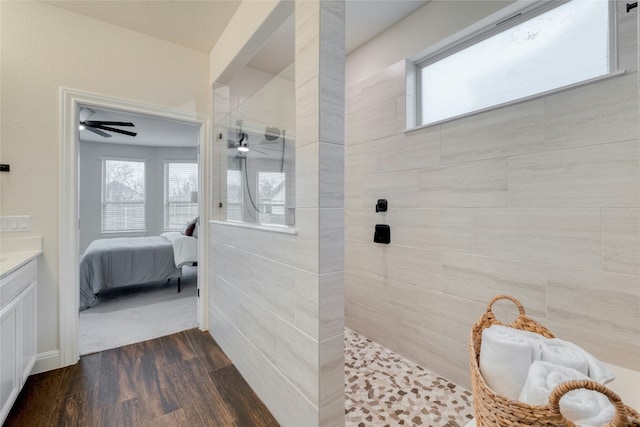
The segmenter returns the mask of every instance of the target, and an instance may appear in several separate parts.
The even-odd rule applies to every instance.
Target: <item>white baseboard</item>
[[[55,350],[47,352],[37,354],[36,362],[32,371],[31,374],[36,374],[60,368],[60,354],[59,350]]]

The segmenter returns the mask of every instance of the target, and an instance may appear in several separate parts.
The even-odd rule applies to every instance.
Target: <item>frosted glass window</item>
[[[103,164],[102,220],[102,232],[111,232],[141,231],[145,230],[145,199],[146,195],[145,168],[145,161],[139,161],[104,159]]]
[[[610,61],[609,3],[605,0],[573,0],[545,12],[436,61],[429,63],[428,59],[419,67],[421,125],[427,124],[485,109],[608,74]]]
[[[198,192],[198,164],[191,162],[173,162],[165,164],[165,230],[179,230],[188,222],[194,219],[198,214],[198,202],[192,202],[192,192]]]

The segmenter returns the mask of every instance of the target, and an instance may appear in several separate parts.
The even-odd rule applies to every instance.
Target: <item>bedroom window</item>
[[[145,161],[109,159],[103,159],[102,221],[102,232],[111,232],[144,231],[146,227],[145,220],[145,202],[146,196]]]
[[[243,196],[242,175],[240,170],[227,170],[227,220],[234,221],[242,221],[243,216],[242,212],[243,200]]]
[[[165,165],[165,222],[164,226],[165,230],[179,230],[188,222],[198,216],[198,204],[197,200],[198,184],[198,164],[193,162],[167,162]]]
[[[258,198],[259,224],[286,225],[285,211],[286,195],[286,190],[285,186],[286,180],[286,174],[279,172],[258,172]]]
[[[482,26],[469,29],[455,37],[457,41],[434,47],[431,52],[423,53],[407,73],[415,79],[415,89],[407,82],[407,87],[416,92],[415,123],[407,122],[408,127],[423,126],[510,104],[614,74],[617,70],[615,42],[615,3],[604,0],[574,0],[566,2],[537,2],[532,7],[530,2],[519,2]]]

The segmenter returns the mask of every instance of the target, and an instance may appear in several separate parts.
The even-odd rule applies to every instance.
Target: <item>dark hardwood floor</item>
[[[29,377],[6,421],[4,426],[36,427],[41,426],[59,427],[84,426],[160,427],[195,426],[235,426],[239,427],[278,426],[277,422],[208,333],[194,329],[164,337],[85,356],[75,365]]]

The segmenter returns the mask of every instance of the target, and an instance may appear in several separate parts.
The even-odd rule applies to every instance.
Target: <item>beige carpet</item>
[[[166,281],[109,290],[101,294],[101,300],[96,306],[80,312],[79,328],[80,336],[79,345],[80,355],[88,354],[167,335],[197,326],[197,269],[193,267],[183,267],[182,291],[178,294],[176,280]]]

